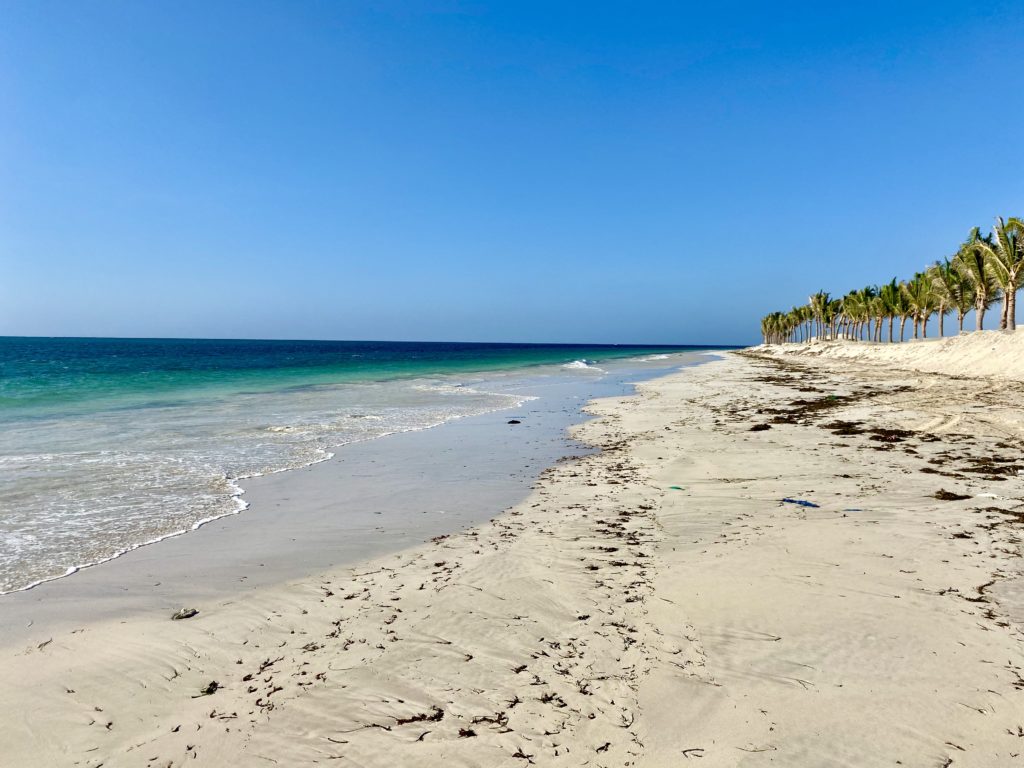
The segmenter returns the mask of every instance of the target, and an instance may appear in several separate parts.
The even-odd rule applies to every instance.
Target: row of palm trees
[[[881,342],[886,335],[893,343],[895,320],[899,318],[899,341],[904,341],[908,320],[913,322],[913,338],[926,338],[929,319],[937,314],[939,336],[944,335],[944,317],[956,312],[959,332],[963,332],[964,318],[971,310],[975,310],[976,330],[984,330],[985,312],[1001,298],[1000,329],[1015,329],[1016,294],[1024,284],[1024,220],[1013,217],[1005,220],[999,217],[991,233],[983,237],[976,226],[953,256],[937,262],[908,280],[854,290],[841,298],[834,299],[824,291],[811,295],[808,304],[783,312],[774,312],[761,319],[761,330],[766,344],[841,338]]]

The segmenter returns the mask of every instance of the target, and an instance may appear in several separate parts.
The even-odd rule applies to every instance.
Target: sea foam
[[[585,360],[575,360],[563,365],[562,368],[572,370],[585,370],[603,373],[606,371]]]

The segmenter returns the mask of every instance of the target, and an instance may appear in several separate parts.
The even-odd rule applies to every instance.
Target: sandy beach
[[[778,3],[212,2],[0,3],[0,168],[0,570],[0,768],[1024,768],[1024,329],[1017,326],[1024,283],[1024,217],[1019,177],[1002,160],[1020,143],[1020,98],[999,99],[999,119],[967,126],[965,105],[992,102],[1024,31],[1021,3]]]
[[[40,627],[0,651],[1,764],[15,766],[578,766],[1000,766],[1024,763],[1024,596],[1019,539],[1024,497],[1023,335],[983,334],[891,347],[870,344],[749,350],[641,384],[636,395],[595,400],[588,407],[596,418],[573,428],[573,438],[601,450],[547,468],[523,501],[491,520],[360,564],[195,605],[198,616],[174,622],[164,608],[47,631]]]

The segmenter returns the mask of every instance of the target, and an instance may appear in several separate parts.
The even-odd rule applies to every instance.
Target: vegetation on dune
[[[964,317],[974,309],[977,330],[983,330],[986,311],[1001,298],[1000,329],[1015,330],[1016,293],[1024,286],[1024,219],[998,217],[992,233],[983,237],[976,226],[953,255],[903,281],[892,280],[881,286],[868,286],[834,299],[826,292],[820,291],[810,296],[807,304],[784,312],[774,312],[762,318],[761,329],[765,344],[809,342],[813,339],[845,339],[895,342],[895,322],[899,319],[899,341],[905,341],[908,321],[912,322],[913,338],[926,338],[929,318],[937,314],[939,336],[945,335],[945,315],[956,313],[959,332],[963,332]]]

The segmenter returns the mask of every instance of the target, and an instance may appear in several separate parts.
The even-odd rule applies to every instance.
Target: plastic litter
[[[783,498],[781,501],[785,503],[789,503],[797,505],[804,507],[813,508],[819,508],[820,505],[809,501],[799,499],[789,498]]]

